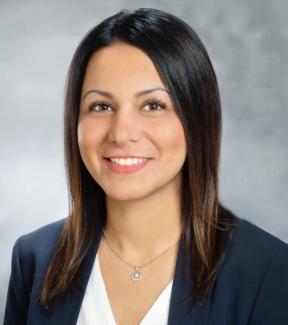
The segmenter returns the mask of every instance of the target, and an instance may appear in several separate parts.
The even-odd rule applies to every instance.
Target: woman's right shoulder
[[[20,256],[39,258],[47,253],[52,251],[56,244],[65,222],[67,218],[63,218],[58,220],[42,226],[28,233],[22,235],[18,238],[14,244],[13,251],[17,250]]]
[[[16,324],[24,323],[27,317],[27,313],[28,309],[31,304],[30,298],[34,293],[38,293],[40,288],[42,279],[52,255],[56,244],[67,217],[50,223],[40,227],[31,232],[24,234],[18,238],[14,244],[12,252],[11,271],[8,289],[4,324]]]

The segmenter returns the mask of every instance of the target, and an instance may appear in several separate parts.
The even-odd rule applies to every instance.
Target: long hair
[[[173,15],[159,10],[148,8],[140,8],[134,11],[122,10],[103,21],[86,34],[75,51],[68,73],[66,85],[64,121],[64,142],[66,174],[69,193],[69,214],[66,220],[43,280],[40,293],[40,302],[47,310],[51,309],[58,298],[77,282],[81,274],[81,266],[89,248],[96,235],[105,226],[106,218],[105,193],[88,172],[80,156],[77,138],[77,130],[81,91],[87,65],[90,58],[96,51],[119,40],[142,49],[152,60],[164,84],[170,92],[178,116],[184,128],[187,147],[187,156],[182,169],[181,214],[182,219],[185,261],[185,274],[188,281],[193,276],[195,285],[188,300],[193,300],[195,306],[200,304],[212,289],[231,233],[230,219],[218,199],[218,184],[221,126],[221,107],[217,82],[213,68],[206,50],[195,31],[185,22]]]

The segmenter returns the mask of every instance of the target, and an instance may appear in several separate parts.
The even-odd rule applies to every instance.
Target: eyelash
[[[148,104],[153,105],[151,104],[155,105],[155,104],[162,109],[158,109],[150,110],[148,111],[158,111],[166,109],[167,106],[161,101],[159,100],[156,100],[152,101],[146,102],[144,106],[146,106]],[[89,108],[89,111],[91,111],[97,106],[102,106],[102,108],[105,104],[105,106],[109,106],[109,105],[103,102],[94,102],[96,103],[92,103]],[[96,112],[102,112],[106,110],[99,110],[101,111],[93,110]]]

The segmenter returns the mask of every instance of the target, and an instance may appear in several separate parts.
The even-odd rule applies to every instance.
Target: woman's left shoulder
[[[228,324],[243,324],[239,321],[235,321],[235,317],[233,311],[237,305],[237,315],[241,315],[241,318],[245,324],[253,325],[288,324],[288,244],[255,224],[243,218],[235,217],[236,221],[230,239],[216,284],[216,288],[214,292],[214,313],[218,316],[218,311],[222,308],[225,312],[225,317],[234,320]],[[230,298],[223,300],[223,297]]]
[[[288,244],[275,236],[245,219],[240,219],[238,225],[234,230],[230,250],[230,265],[235,266],[236,276],[240,278],[241,293],[245,293],[246,300],[249,300],[249,293],[255,292],[251,296],[251,310],[249,320],[249,324],[288,324]]]
[[[227,207],[221,206],[221,222],[228,225],[230,239],[226,247],[225,258],[224,256],[223,264],[230,269],[245,273],[246,271],[250,274],[253,273],[253,274],[261,272],[271,263],[278,263],[278,256],[286,256],[286,264],[288,269],[288,244],[276,236],[250,221],[237,215],[229,209]]]
[[[261,263],[277,262],[279,256],[286,256],[286,263],[288,268],[288,244],[279,238],[253,223],[243,218],[236,217],[238,221],[233,233],[230,245],[231,245],[230,250],[232,255],[237,256],[239,260],[244,259],[244,260],[253,262],[257,268],[257,264]]]

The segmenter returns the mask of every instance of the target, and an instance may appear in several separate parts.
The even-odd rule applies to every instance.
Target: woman
[[[221,109],[217,83],[214,71],[205,48],[192,28],[173,15],[154,9],[142,8],[132,12],[123,10],[103,21],[88,33],[77,48],[68,73],[65,108],[65,155],[70,198],[70,209],[68,217],[43,227],[18,239],[13,249],[12,268],[7,297],[5,324],[126,324],[221,324],[238,325],[251,324],[288,324],[288,245],[247,221],[236,216],[218,201],[218,175],[221,129]]]

